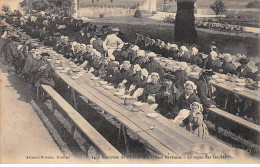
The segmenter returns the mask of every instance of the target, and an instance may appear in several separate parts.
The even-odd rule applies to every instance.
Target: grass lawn
[[[260,43],[260,38],[256,34],[250,33],[233,33],[217,31],[207,29],[203,29],[197,28],[197,32],[199,37],[199,44],[203,49],[208,50],[209,48],[209,43],[214,40],[217,44],[220,52],[225,53],[237,54],[238,53],[244,54],[250,57],[254,57],[255,61],[258,62],[260,61],[260,47],[259,49]],[[90,21],[96,24],[105,24],[109,25],[113,27],[118,27],[125,35],[127,39],[127,42],[132,42],[135,38],[135,34],[138,33],[143,35],[148,36],[154,39],[159,39],[163,40],[167,43],[168,42],[174,42],[174,25],[162,22],[157,20],[149,19],[148,16],[140,18],[136,18],[132,16],[127,16],[123,17],[111,17],[97,18]]]

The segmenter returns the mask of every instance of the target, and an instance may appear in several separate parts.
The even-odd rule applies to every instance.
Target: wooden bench
[[[258,132],[260,132],[260,126],[250,122],[241,118],[231,114],[220,109],[216,108],[208,108],[208,110],[214,113],[230,120],[235,122],[252,130]],[[218,129],[218,125],[216,121],[216,129]]]
[[[101,134],[84,119],[72,106],[55,91],[52,87],[45,85],[41,85],[41,86],[46,93],[48,93],[51,97],[61,108],[75,124],[92,142],[96,145],[105,156],[120,156],[121,158],[121,153],[112,146]]]

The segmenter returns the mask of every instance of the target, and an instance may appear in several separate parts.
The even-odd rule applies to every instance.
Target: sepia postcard
[[[260,0],[0,0],[0,164],[260,164]]]

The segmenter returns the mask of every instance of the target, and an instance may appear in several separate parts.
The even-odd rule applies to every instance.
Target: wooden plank
[[[68,115],[73,121],[82,131],[106,156],[112,155],[115,156],[121,156],[121,153],[116,150],[107,140],[90,125],[77,111],[66,101],[51,87],[46,85],[42,85],[42,87],[55,101]]]
[[[124,125],[130,129],[131,130],[135,132],[139,131],[139,133],[136,134],[143,139],[159,153],[163,155],[169,154],[172,155],[176,155],[175,153],[168,148],[163,145],[158,141],[145,132],[145,131],[135,124],[128,119],[120,113],[115,110],[106,102],[100,101],[100,99],[96,97],[92,94],[88,92],[88,91],[77,84],[67,76],[58,72],[57,71],[57,75],[65,82],[79,93],[84,96],[89,100],[96,104],[113,116]],[[140,132],[140,131],[144,131],[143,132]]]
[[[152,119],[143,115],[131,117],[129,117],[129,114],[133,115],[134,113],[128,110],[122,105],[117,103],[110,98],[115,96],[111,95],[112,96],[106,96],[106,93],[110,92],[104,89],[105,88],[100,87],[100,91],[91,87],[88,83],[84,82],[82,84],[78,83],[80,85],[87,90],[91,92],[95,96],[96,96],[102,101],[106,102],[110,105],[116,110],[125,116],[131,121],[147,132],[150,135],[159,141],[164,145],[179,155],[181,155],[189,151],[189,148],[185,147],[188,145],[192,145],[195,143],[186,143],[182,145],[174,140],[174,138],[169,137],[171,136],[176,138],[176,136],[172,134],[174,132],[164,127],[166,126],[160,126],[163,124],[157,124],[158,127],[154,130],[149,130],[149,129],[154,123],[158,122],[153,120],[153,121],[149,123],[147,122]],[[158,128],[159,126],[162,129],[158,130]],[[167,135],[164,133],[168,131]],[[80,80],[76,81],[80,83]]]
[[[217,108],[209,108],[208,107],[209,111],[211,111],[219,115],[224,117],[237,123],[253,130],[257,132],[260,132],[260,126],[245,120],[241,118],[236,116],[224,111]]]
[[[99,87],[95,89],[98,90],[111,100],[114,102],[110,101],[109,104],[115,104],[112,106],[119,105],[121,107],[117,109],[126,116],[132,121],[145,129],[146,127],[149,129],[151,125],[155,125],[156,129],[148,132],[153,136],[160,136],[160,138],[170,138],[171,141],[164,141],[167,143],[173,145],[170,147],[174,148],[175,152],[178,151],[180,155],[181,154],[185,152],[189,151],[190,147],[194,145],[195,143],[192,138],[190,140],[183,136],[177,133],[176,132],[175,130],[171,129],[163,124],[163,123],[155,119],[147,118],[144,112],[131,112],[129,107],[124,105],[120,105],[123,103],[123,100],[118,97],[114,96],[113,93],[115,91],[109,92],[111,91],[106,90],[102,87]],[[83,85],[87,90],[94,89],[94,87],[86,87],[86,84],[90,86],[94,84],[89,83],[93,81],[86,79],[88,82]],[[168,123],[170,120],[166,119]],[[183,131],[182,132],[187,130],[181,129]],[[150,126],[144,126],[148,124]],[[197,136],[193,136],[193,138],[195,137]],[[124,111],[127,110],[129,111]]]

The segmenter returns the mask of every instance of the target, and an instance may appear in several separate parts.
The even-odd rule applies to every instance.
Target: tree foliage
[[[6,13],[8,13],[10,10],[10,6],[9,6],[5,4],[3,4],[1,10]]]
[[[216,0],[210,7],[215,13],[217,15],[224,14],[226,11],[226,7],[224,2],[221,1],[223,0]]]
[[[32,10],[49,12],[55,14],[57,14],[63,16],[72,16],[75,12],[74,5],[74,0],[22,0],[24,1],[20,2],[20,5],[26,13],[31,13],[32,11]]]

